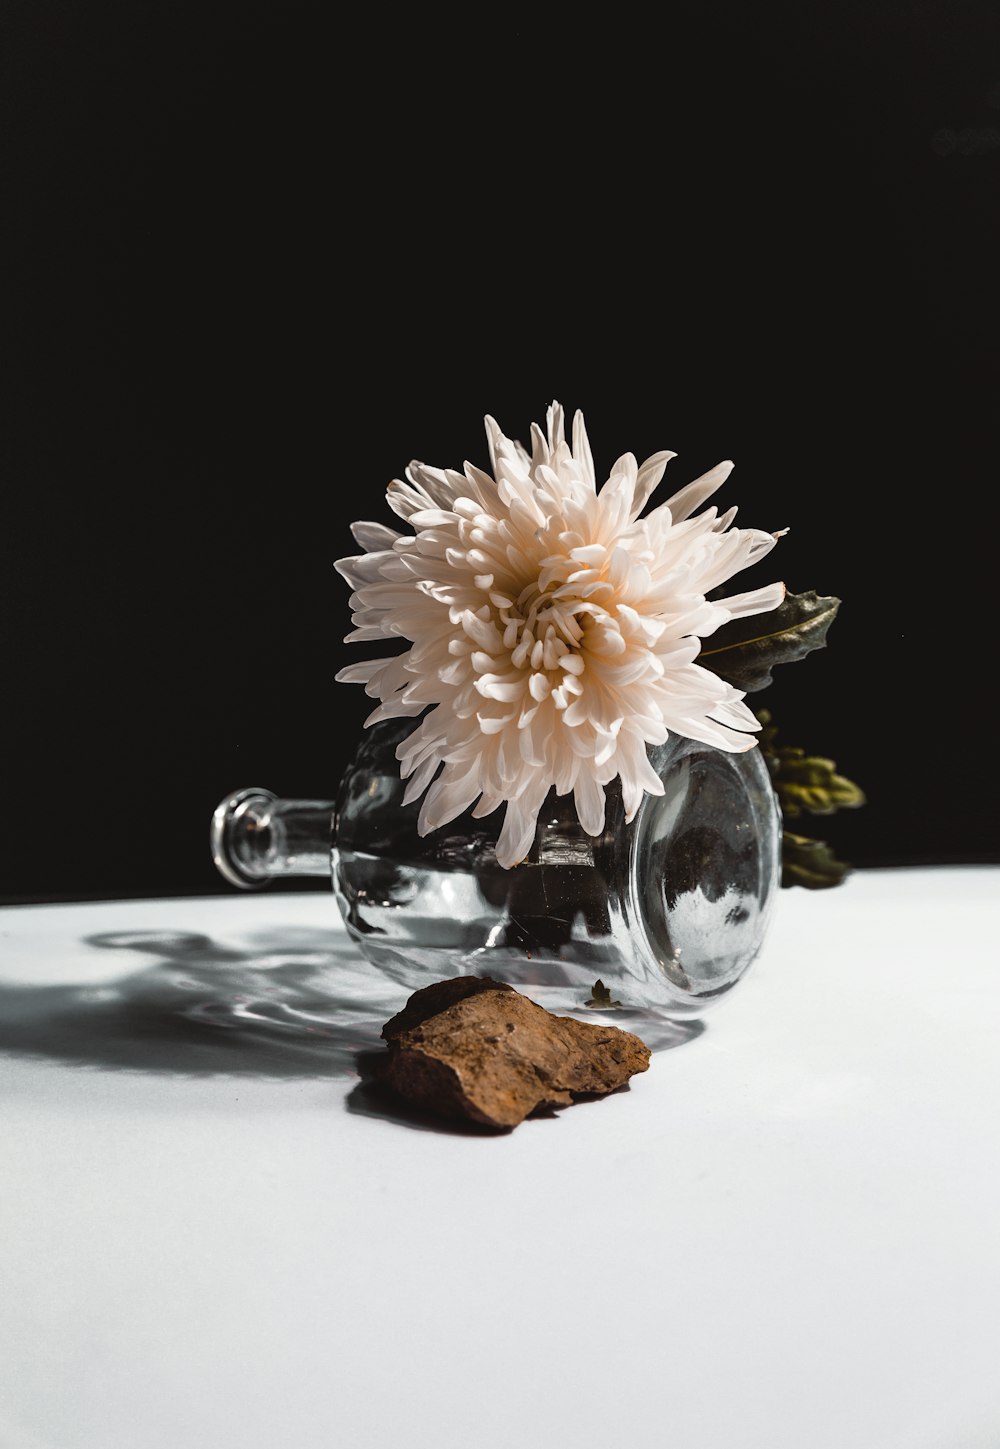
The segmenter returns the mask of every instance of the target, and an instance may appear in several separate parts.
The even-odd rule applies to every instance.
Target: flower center
[[[512,666],[517,669],[527,669],[534,673],[557,673],[562,677],[579,675],[584,670],[584,661],[579,651],[585,628],[578,614],[591,612],[591,607],[565,589],[565,585],[542,587],[538,581],[532,581],[521,592],[512,607],[499,607],[504,646],[509,652]]]

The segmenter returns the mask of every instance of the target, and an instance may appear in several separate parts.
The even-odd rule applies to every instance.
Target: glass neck
[[[258,888],[279,877],[299,876],[330,877],[332,864],[334,801],[280,799],[265,789],[247,788],[227,796],[214,811],[211,829],[212,858],[221,875],[230,883],[244,889]]]

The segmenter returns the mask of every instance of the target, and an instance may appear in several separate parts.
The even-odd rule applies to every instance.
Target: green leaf
[[[599,978],[594,984],[590,998],[584,1004],[589,1007],[601,1009],[608,1009],[621,1006],[620,1000],[612,999],[609,990]]]
[[[827,843],[783,831],[782,842],[782,889],[797,885],[809,889],[829,888],[839,885],[851,870],[851,866],[836,859]]]
[[[842,601],[835,596],[820,596],[814,590],[799,594],[786,594],[781,605],[765,614],[732,619],[711,635],[697,661],[737,688],[748,693],[763,689],[773,682],[771,670],[777,665],[798,660],[817,648],[825,647],[827,634]]]
[[[835,761],[823,757],[809,756],[800,747],[776,746],[777,731],[770,710],[757,709],[761,729],[759,744],[784,818],[793,818],[804,812],[812,814],[831,814],[842,808],[855,808],[866,803],[864,792],[852,781],[836,773]],[[827,843],[785,831],[782,835],[782,887],[798,885],[811,889],[827,888],[840,884],[853,867],[835,858]]]
[[[841,809],[860,807],[866,803],[866,797],[859,787],[846,777],[836,773],[835,761],[819,757],[806,756],[803,751],[784,748],[779,752],[777,772],[771,776],[785,818],[795,818],[804,813],[815,815],[830,815]]]
[[[858,808],[866,803],[866,795],[856,783],[838,773],[835,761],[825,757],[807,755],[801,747],[776,745],[777,732],[768,709],[760,709],[757,713],[761,725],[760,744],[784,817],[795,818],[802,814],[829,815],[846,808]]]

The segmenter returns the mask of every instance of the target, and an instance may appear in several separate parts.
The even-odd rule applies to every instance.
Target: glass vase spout
[[[498,866],[495,853],[503,811],[478,820],[469,812],[423,837],[417,831],[419,801],[404,805],[396,748],[412,727],[412,720],[387,721],[364,732],[332,800],[284,800],[263,789],[240,790],[222,800],[212,820],[212,853],[221,875],[232,885],[251,890],[281,877],[320,876],[330,879],[344,925],[359,952],[408,992],[447,976],[474,974],[506,981],[551,1011],[588,1015],[598,1010],[692,1018],[732,991],[760,953],[781,883],[781,816],[765,761],[758,748],[734,755],[676,735],[649,755],[664,788],[663,796],[646,795],[634,819],[627,824],[618,782],[608,785],[605,829],[595,838],[585,833],[577,819],[571,795],[547,797],[528,856],[511,870]]]

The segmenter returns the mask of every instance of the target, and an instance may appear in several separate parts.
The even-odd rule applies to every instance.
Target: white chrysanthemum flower
[[[424,795],[417,829],[426,835],[476,803],[477,818],[507,806],[495,854],[501,866],[512,867],[527,855],[546,794],[573,792],[580,825],[592,836],[604,829],[605,785],[619,775],[627,821],[633,818],[645,793],[663,794],[663,786],[649,763],[646,749],[676,733],[731,752],[753,748],[760,725],[737,689],[695,662],[705,638],[731,617],[773,610],[785,595],[781,582],[713,602],[706,597],[730,577],[766,556],[780,535],[731,527],[737,509],[695,511],[721,486],[734,465],[724,461],[643,517],[641,513],[674,453],[657,452],[640,466],[630,452],[619,459],[599,491],[583,416],[575,413],[571,445],[565,438],[563,409],[554,401],[547,411],[547,432],[533,424],[531,454],[485,417],[493,476],[466,462],[463,472],[411,463],[404,478],[388,484],[387,501],[409,530],[403,534],[377,522],[355,522],[351,532],[365,553],[335,563],[352,588],[352,641],[408,640],[405,652],[341,669],[337,680],[362,683],[379,704],[365,725],[392,717],[425,715],[397,750],[407,803]]]

